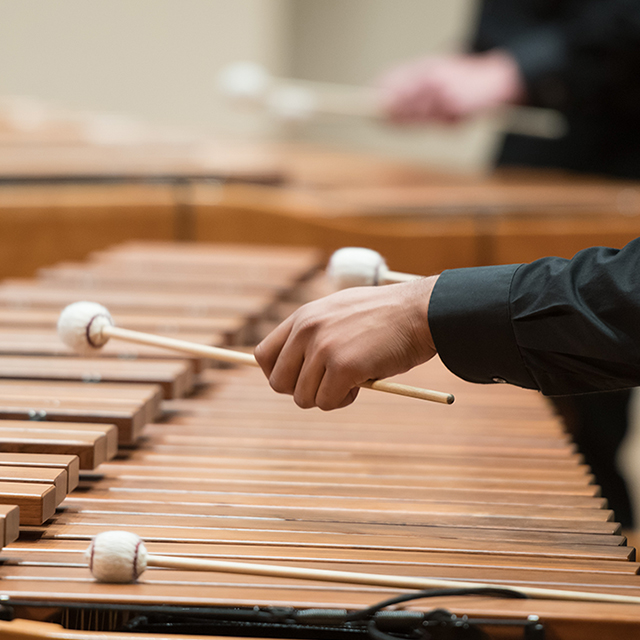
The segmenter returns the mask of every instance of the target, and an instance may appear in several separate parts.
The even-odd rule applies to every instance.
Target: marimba
[[[435,362],[404,376],[406,382],[455,392],[457,402],[452,408],[362,391],[355,405],[334,413],[302,412],[288,398],[275,395],[257,370],[203,368],[196,374],[192,361],[169,360],[173,373],[164,370],[141,352],[136,359],[107,356],[88,361],[85,373],[71,355],[0,356],[0,406],[24,413],[0,424],[0,443],[20,440],[28,453],[0,452],[0,520],[4,542],[0,579],[3,603],[20,617],[58,621],[70,628],[164,630],[163,623],[183,633],[281,637],[338,637],[366,631],[361,622],[345,620],[346,611],[356,612],[400,593],[389,588],[150,568],[137,585],[107,585],[94,583],[82,555],[94,533],[119,527],[142,535],[152,553],[462,580],[517,587],[534,586],[640,596],[640,567],[585,465],[547,407],[535,393],[502,386],[478,387],[457,380]],[[202,320],[213,321],[216,297],[226,311],[246,282],[251,293],[262,280],[275,300],[292,305],[292,291],[318,267],[318,255],[303,251],[129,244],[80,265],[62,265],[17,292],[14,284],[0,290],[0,325],[46,328],[52,325],[52,305],[41,291],[65,290],[91,297],[150,291],[154,271],[168,289],[189,291],[192,276],[200,287],[209,273],[210,311]],[[422,614],[439,608],[482,621],[493,637],[535,637],[539,623],[555,638],[635,638],[640,628],[640,609],[635,605],[504,599],[480,594],[462,597],[446,596],[404,605],[401,612],[376,614],[376,625],[387,631],[406,631],[427,621]],[[170,321],[189,331],[189,323],[174,308],[159,320],[157,303],[145,310],[142,292],[135,311],[123,305],[123,312],[150,326]],[[22,520],[17,540],[16,510],[6,501],[19,493],[4,483],[19,485]],[[431,618],[433,624],[467,624],[442,613]],[[235,297],[225,298],[227,288],[214,286],[216,279],[233,281]],[[278,315],[277,306],[257,304],[255,316],[269,308],[272,322]],[[32,367],[39,381],[11,373]],[[48,453],[34,453],[37,439]],[[175,379],[173,386],[161,381],[162,374]],[[24,434],[11,435],[23,424]]]
[[[3,144],[0,134],[0,271],[1,277],[32,276],[38,268],[64,260],[82,260],[90,253],[127,240],[194,240],[196,231],[195,189],[202,184],[259,184],[263,186],[288,183],[292,188],[365,185],[369,183],[402,185],[431,180],[451,180],[440,174],[418,166],[368,156],[276,143],[249,144],[202,141],[192,141],[187,144],[129,145],[51,144]]]
[[[61,112],[44,103],[33,100],[0,99],[0,184],[58,184],[144,182],[184,184],[195,181],[208,181],[268,184],[285,183],[298,186],[327,187],[363,185],[408,185],[434,180],[449,180],[450,176],[410,162],[306,144],[277,141],[222,140],[145,124],[130,118],[106,113]]]
[[[363,246],[378,250],[397,270],[412,273],[438,273],[444,269],[531,261],[551,254],[569,258],[578,251],[590,246],[621,247],[640,234],[640,191],[636,182],[535,171],[502,171],[488,177],[434,176],[419,183],[394,185],[372,183],[368,185],[340,185],[323,189],[296,189],[250,185],[198,185],[194,191],[192,227],[195,239],[202,241],[222,240],[260,244],[281,242],[320,247],[329,253],[343,246]]]
[[[320,247],[328,253],[344,246],[368,246],[381,252],[398,270],[429,274],[450,268],[528,261],[547,255],[573,256],[580,249],[594,245],[621,246],[639,234],[640,194],[636,182],[588,178],[550,172],[504,171],[488,177],[449,174],[408,162],[298,144],[278,142],[230,142],[175,134],[115,122],[110,117],[50,116],[45,113],[38,126],[25,129],[0,120],[0,272],[2,276],[31,276],[37,268],[62,260],[80,260],[90,252],[130,239],[219,241]]]

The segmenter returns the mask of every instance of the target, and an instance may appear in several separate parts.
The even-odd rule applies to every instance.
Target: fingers
[[[399,123],[436,122],[453,123],[505,104],[517,103],[523,99],[525,92],[518,65],[510,55],[499,51],[482,54],[445,56],[429,58],[401,66],[387,75],[380,84],[381,108],[390,120]]]
[[[461,108],[457,103],[455,94],[451,95],[450,87],[446,83],[434,80],[429,83],[425,82],[397,95],[387,103],[385,110],[389,118],[394,122],[402,124],[408,124],[433,121],[445,123],[458,121],[462,118]]]
[[[342,402],[335,408],[343,408],[349,405],[355,401],[357,397],[360,390],[358,386],[354,388],[352,388]]]
[[[424,120],[428,120],[435,115],[436,107],[436,93],[432,84],[423,78],[423,82],[407,81],[386,88],[382,101],[383,108],[389,119],[395,122],[407,124]]]
[[[316,394],[325,373],[324,365],[319,357],[306,358],[307,351],[313,351],[313,340],[309,335],[312,330],[302,328],[303,323],[298,318],[296,313],[279,326],[255,348],[255,357],[268,379],[271,386],[276,392],[292,395],[296,404],[302,408],[316,407]]]
[[[435,276],[414,281],[377,288],[355,288],[336,293],[306,305],[297,311],[258,345],[255,352],[256,358],[274,389],[281,393],[292,394],[296,403],[303,408],[317,407],[328,410],[346,406],[355,400],[359,385],[367,380],[389,377],[405,371],[433,357],[436,352],[428,325],[428,309],[431,292],[437,280]]]
[[[290,335],[281,350],[268,378],[271,386],[276,392],[291,395],[295,392],[298,382],[299,376],[304,364],[304,358],[305,354],[304,349],[299,349]]]
[[[298,406],[304,409],[318,407],[325,411],[346,406],[357,398],[358,388],[351,373],[346,368],[342,370],[338,362],[332,366],[331,375],[327,375],[326,362],[326,354],[322,349],[318,349],[311,330],[302,328],[303,323],[295,315],[280,325],[255,348],[255,357],[268,379],[271,386],[276,392],[291,395]]]
[[[290,334],[293,324],[293,315],[279,325],[265,338],[255,347],[254,354],[256,360],[266,376],[269,378],[284,346]]]
[[[379,84],[381,108],[392,122],[407,124],[446,119],[447,114],[442,114],[441,94],[448,81],[447,69],[450,65],[450,57],[430,57],[400,66],[386,75]]]
[[[293,394],[294,400],[299,407],[306,408],[317,407],[325,411],[345,407],[356,399],[359,390],[357,373],[338,358],[334,358],[326,360],[319,356],[305,361],[301,371]]]
[[[331,375],[325,375],[322,380],[317,390],[315,398],[316,406],[324,411],[328,411],[339,408],[345,407],[355,401],[359,391],[359,387],[353,383],[352,378],[344,373],[339,373]]]
[[[292,391],[293,399],[298,406],[305,409],[318,406],[316,399],[318,390],[325,376],[326,370],[323,363],[319,362],[319,358],[314,358],[303,362],[298,378]]]
[[[316,407],[326,411],[346,406],[355,400],[359,388],[354,383],[352,374],[346,369],[342,369],[338,366],[332,366],[331,374],[328,374],[322,351],[315,351],[313,342],[293,329],[289,331],[285,328],[271,339],[260,344],[255,356],[266,365],[262,368],[268,376],[270,385],[276,392],[291,395],[298,406],[305,409]],[[285,333],[284,344],[279,348]],[[275,356],[275,363],[269,365]]]

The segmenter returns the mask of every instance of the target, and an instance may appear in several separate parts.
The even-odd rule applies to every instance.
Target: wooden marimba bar
[[[142,535],[152,553],[460,580],[519,588],[529,586],[640,596],[640,567],[585,465],[539,395],[505,386],[478,387],[455,379],[435,362],[406,375],[407,383],[454,391],[457,404],[449,407],[362,391],[355,405],[334,413],[302,412],[288,398],[273,394],[259,371],[206,368],[187,374],[198,380],[193,392],[185,382],[172,396],[166,388],[159,408],[150,397],[146,406],[126,393],[148,393],[150,380],[125,385],[135,374],[123,365],[155,363],[141,353],[132,361],[105,356],[91,360],[89,370],[100,374],[100,363],[122,365],[120,383],[99,384],[16,380],[0,382],[0,400],[11,397],[9,386],[28,408],[29,389],[60,388],[60,404],[71,408],[96,392],[111,398],[112,423],[127,444],[91,473],[80,472],[79,484],[44,522],[23,522],[18,540],[5,537],[5,565],[0,567],[0,588],[19,615],[37,616],[33,610],[54,611],[67,626],[116,627],[142,611],[151,622],[159,613],[174,614],[174,607],[197,608],[212,632],[314,637],[344,631],[337,609],[359,610],[399,593],[389,588],[150,568],[135,585],[101,585],[92,581],[82,556],[90,538],[101,530],[126,529]],[[226,261],[203,250],[131,245],[97,257],[83,267],[52,269],[34,284],[0,286],[0,304],[19,317],[16,303],[41,331],[59,289],[114,297],[147,285],[154,271],[170,285],[182,268],[187,273],[219,272],[240,291],[246,278],[252,291],[261,277],[280,285],[271,291],[290,290],[315,263],[313,255],[252,251],[234,264],[232,249]],[[522,626],[497,630],[500,620],[532,624],[528,616],[536,615],[553,638],[635,638],[640,628],[640,609],[634,605],[503,599],[477,595],[461,597],[446,596],[406,606],[408,616],[435,608],[495,621],[487,629],[498,637],[522,637]],[[178,312],[155,299],[145,315],[142,293],[133,308],[123,303],[122,310],[153,325]],[[70,378],[76,358],[39,355],[33,367],[43,379],[48,369]],[[132,414],[134,404],[146,419],[140,431],[114,422],[118,402]],[[102,432],[107,404],[95,409],[97,423],[83,413],[84,423]],[[78,470],[69,469],[56,486],[78,483]],[[9,372],[34,357],[10,355]],[[35,430],[55,424],[49,410]],[[104,450],[114,453],[113,440],[103,431]],[[112,279],[104,264],[119,264]],[[7,513],[5,531],[16,532]],[[60,366],[42,364],[46,357]],[[0,453],[0,494],[3,459]]]
[[[94,358],[78,358],[60,343],[55,328],[60,309],[56,300],[76,300],[101,290],[101,298],[115,295],[110,283],[94,282],[88,290],[86,277],[81,283],[56,283],[53,269],[40,280],[1,285],[4,298],[0,305],[3,317],[0,340],[0,474],[0,504],[20,504],[21,524],[41,524],[50,519],[68,491],[77,487],[79,469],[89,471],[115,456],[119,447],[136,443],[145,425],[161,416],[161,400],[181,397],[193,391],[197,373],[208,364],[199,358],[186,359],[161,350],[114,343]],[[212,345],[223,345],[246,339],[260,319],[274,313],[274,307],[318,265],[316,252],[287,252],[288,264],[283,266],[283,256],[270,251],[262,253],[264,287],[260,288],[260,277],[253,278],[254,288],[243,293],[239,282],[230,290],[223,272],[243,257],[240,248],[211,250],[147,245],[125,251],[130,262],[138,252],[146,253],[151,263],[155,252],[179,259],[166,273],[156,265],[150,266],[156,278],[154,294],[151,275],[139,264],[128,264],[125,268],[143,278],[143,282],[131,281],[119,300],[112,299],[114,310],[122,310],[125,321],[143,330],[158,331]],[[44,451],[66,457],[63,469],[56,458],[50,468],[39,458],[38,465],[18,458],[20,453],[39,456]],[[16,510],[0,513],[6,528],[1,540],[5,545],[16,532]],[[208,292],[207,300],[185,292],[198,285]],[[188,274],[198,271],[195,263],[201,264],[199,281],[191,282]],[[184,271],[182,281],[173,281],[182,263]],[[115,257],[110,254],[94,260],[105,262]],[[193,304],[184,304],[189,297]],[[71,268],[68,264],[60,273]]]

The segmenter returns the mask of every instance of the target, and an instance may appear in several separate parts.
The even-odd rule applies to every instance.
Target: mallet
[[[149,554],[141,538],[135,534],[123,531],[111,531],[98,534],[93,539],[86,553],[90,571],[98,581],[110,583],[133,583],[149,567],[157,567],[184,570],[211,571],[252,575],[379,586],[403,589],[458,588],[512,588],[532,598],[555,600],[572,600],[640,604],[640,597],[540,588],[451,580],[327,570],[190,558],[184,558]]]
[[[85,355],[94,354],[107,343],[111,337],[130,342],[159,347],[209,358],[229,363],[259,366],[253,355],[236,351],[124,329],[115,326],[112,317],[104,306],[91,302],[77,302],[65,307],[58,320],[58,335],[64,343],[78,353]],[[453,404],[454,395],[381,380],[369,380],[359,386],[379,391],[445,404]]]
[[[337,290],[359,286],[373,286],[397,283],[418,279],[422,276],[398,272],[390,271],[384,259],[378,252],[367,248],[355,247],[344,247],[334,252],[329,261],[326,272],[332,287]]]
[[[237,102],[266,109],[268,113],[284,122],[295,123],[307,122],[324,115],[355,117],[383,121],[384,116],[377,102],[374,90],[369,87],[286,78],[272,76],[263,66],[253,62],[243,61],[227,65],[218,76],[218,87],[224,95]],[[499,112],[501,130],[513,133],[552,139],[559,138],[565,135],[567,127],[564,117],[558,111],[526,106],[503,107]]]

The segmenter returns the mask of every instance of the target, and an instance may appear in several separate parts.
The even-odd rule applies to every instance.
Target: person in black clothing
[[[555,109],[563,113],[567,123],[566,135],[554,140],[507,133],[495,163],[499,166],[549,167],[626,178],[640,178],[640,3],[636,0],[484,0],[481,5],[470,54],[427,58],[396,68],[381,81],[381,99],[390,118],[398,122],[435,121],[454,122],[502,105],[524,104]],[[633,526],[633,514],[626,485],[616,466],[616,452],[627,431],[630,389],[607,394],[558,398],[552,399],[624,527]]]
[[[469,54],[429,57],[396,67],[380,80],[380,99],[390,119],[400,122],[457,121],[502,105],[520,103],[559,110],[567,119],[567,134],[560,139],[552,140],[510,134],[505,137],[496,164],[567,168],[571,170],[630,178],[640,178],[640,52],[640,2],[636,0],[485,0],[480,5],[475,36]]]
[[[300,408],[318,407],[327,410],[343,407],[355,401],[360,383],[401,373],[439,354],[445,365],[458,376],[475,383],[507,383],[539,390],[546,395],[571,394],[602,406],[603,395],[592,392],[625,390],[640,384],[640,237],[621,250],[602,248],[585,249],[572,259],[546,258],[529,264],[459,269],[402,284],[348,289],[305,305],[270,333],[255,349],[256,358],[276,392],[292,394]],[[600,423],[593,436],[601,435],[604,457],[612,454],[613,439],[602,434]]]
[[[354,402],[360,384],[368,380],[389,377],[405,371],[438,355],[455,375],[475,383],[507,383],[540,391],[546,395],[583,394],[627,389],[640,383],[640,237],[620,250],[600,247],[585,249],[569,260],[555,257],[543,258],[532,263],[446,270],[442,274],[393,285],[347,289],[304,305],[271,332],[256,348],[256,357],[275,391],[292,394],[296,403],[303,408],[319,407],[328,411]]]
[[[554,141],[507,134],[498,159],[498,165],[520,165],[565,168],[570,170],[630,178],[640,178],[640,86],[637,81],[640,73],[640,2],[633,0],[486,0],[482,6],[473,49],[478,52],[492,51],[497,48],[509,54],[517,65],[524,88],[524,99],[528,104],[556,109],[564,113],[568,124],[567,135]]]

